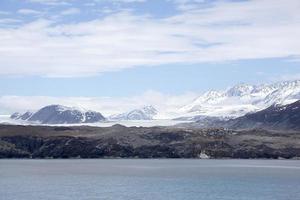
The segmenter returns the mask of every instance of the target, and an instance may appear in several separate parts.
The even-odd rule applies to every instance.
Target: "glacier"
[[[272,105],[277,104],[283,105],[287,104],[292,103],[300,99],[300,80],[293,81],[286,81],[269,84],[254,85],[246,84],[239,84],[225,90],[217,91],[214,90],[206,92],[198,97],[190,103],[179,108],[177,112],[177,116],[195,116],[199,115],[206,116],[225,117],[229,117],[233,118],[241,116],[247,113],[254,112],[264,109]]]

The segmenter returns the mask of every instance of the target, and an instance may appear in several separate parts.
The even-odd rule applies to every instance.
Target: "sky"
[[[115,112],[127,110],[145,104],[154,104],[163,101],[172,106],[178,106],[189,102],[202,93],[209,90],[222,90],[239,83],[259,84],[279,81],[300,79],[300,0],[294,0],[187,0],[23,0],[0,0],[0,114],[29,109],[35,109],[48,103],[61,103]]]

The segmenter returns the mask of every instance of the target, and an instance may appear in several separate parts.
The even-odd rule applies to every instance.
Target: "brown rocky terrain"
[[[240,131],[236,131],[218,128],[207,129],[191,128],[161,127],[126,127],[119,125],[104,128],[84,126],[75,127],[32,126],[0,125],[0,158],[197,158],[201,157],[220,158],[286,158],[288,159],[300,157],[300,134],[296,132],[279,131],[281,132],[268,131],[260,129]]]

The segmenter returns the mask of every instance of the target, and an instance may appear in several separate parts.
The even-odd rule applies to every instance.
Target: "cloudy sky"
[[[14,110],[35,109],[47,103],[79,104],[84,107],[107,110],[118,105],[121,111],[138,105],[162,102],[172,105],[184,104],[203,92],[212,89],[223,89],[238,83],[247,83],[256,84],[283,80],[300,79],[300,0],[246,0],[236,1],[224,0],[218,1],[210,0],[48,0],[0,0],[0,113],[7,113]]]

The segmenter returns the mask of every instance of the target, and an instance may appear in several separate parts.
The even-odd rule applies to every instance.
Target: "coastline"
[[[5,158],[48,159],[142,159],[199,159],[209,159],[289,159],[298,160],[300,157],[300,135],[296,132],[292,133],[267,131],[268,130],[249,130],[239,131],[214,128],[210,129],[192,129],[169,127],[128,127],[117,125],[110,127],[49,127],[2,125],[0,127],[0,158],[5,159]]]

